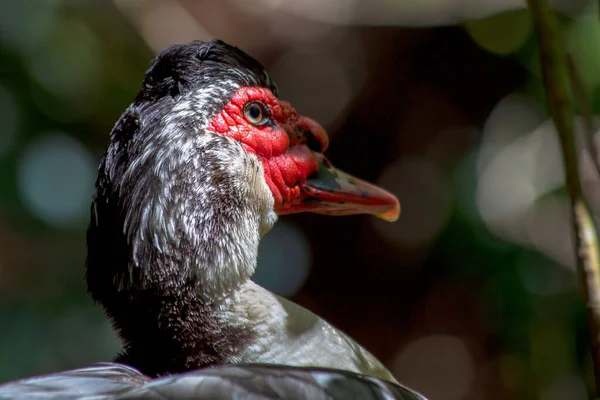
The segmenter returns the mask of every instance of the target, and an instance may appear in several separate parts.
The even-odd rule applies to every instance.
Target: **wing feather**
[[[104,363],[85,368],[77,369],[49,375],[24,379],[0,385],[0,399],[9,399],[128,400],[144,399],[155,400],[169,400],[173,399],[190,400],[228,400],[232,399],[267,400],[283,399],[290,400],[334,400],[338,399],[375,400],[426,400],[423,396],[405,387],[381,379],[339,370],[294,367],[259,364],[214,366],[152,380],[133,368],[114,363]]]

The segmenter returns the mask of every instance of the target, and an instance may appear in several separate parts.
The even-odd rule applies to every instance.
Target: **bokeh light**
[[[569,203],[565,194],[560,192],[563,185],[564,176],[557,133],[552,122],[547,119],[532,130],[526,129],[538,119],[538,111],[526,100],[519,96],[509,96],[499,103],[487,122],[478,162],[479,176],[477,194],[478,208],[484,221],[490,229],[507,240],[523,245],[533,247],[550,257],[562,265],[574,269],[572,231],[570,220]],[[582,121],[578,118],[576,126],[582,133]],[[590,175],[589,171],[582,170],[583,175]],[[593,167],[588,164],[588,170]]]
[[[300,113],[310,116],[325,126],[331,124],[351,102],[353,94],[353,88],[350,82],[350,77],[339,59],[326,48],[318,52],[312,48],[300,49],[292,49],[282,54],[270,69],[270,73],[277,84],[282,97],[291,102]],[[312,97],[308,97],[305,93],[313,93]]]
[[[401,220],[395,224],[391,224],[380,221],[373,221],[378,232],[391,243],[412,246],[422,245],[434,239],[443,227],[450,215],[453,200],[451,187],[448,183],[448,178],[431,159],[416,157],[406,157],[398,163],[390,165],[378,182],[382,186],[387,188],[400,196],[402,211]]]
[[[65,118],[79,116],[83,112],[92,112],[90,108],[96,99],[102,80],[102,71],[100,62],[102,55],[100,40],[92,30],[83,21],[73,18],[56,25],[54,29],[46,34],[33,53],[27,55],[27,63],[32,75],[45,89],[58,96],[67,99],[69,104],[78,111],[70,114],[66,112],[62,113]],[[50,110],[49,115],[55,115]]]
[[[40,47],[58,23],[58,1],[31,0],[28,2],[0,2],[0,40],[12,48],[32,56]],[[28,26],[28,29],[23,29],[24,24]]]
[[[407,344],[398,354],[393,366],[394,373],[406,384],[419,390],[431,399],[448,400],[459,400],[465,398],[470,389],[475,373],[474,364],[470,354],[463,342],[459,338],[449,335],[429,335],[421,338]]]
[[[170,45],[195,40],[205,40],[210,39],[211,35],[199,24],[195,20],[186,9],[176,2],[168,1],[155,1],[147,6],[140,9],[134,9],[130,13],[140,25],[142,35],[150,47],[157,52]]]
[[[547,118],[536,101],[525,93],[510,93],[497,103],[485,121],[482,144],[479,149],[477,170],[480,172],[501,149],[524,134],[529,133],[540,125]]]
[[[566,375],[557,379],[542,391],[539,396],[540,400],[560,400],[564,399],[577,400],[583,400],[588,399],[585,383],[583,381],[580,376]]]
[[[275,293],[285,297],[289,297],[295,294],[302,286],[307,278],[310,271],[311,258],[310,247],[303,233],[298,228],[280,220],[262,240],[259,249],[258,266],[255,274],[252,279],[256,283]]]
[[[6,305],[0,307],[0,319],[12,323],[4,325],[0,332],[0,351],[5,359],[11,360],[10,364],[6,363],[0,363],[0,374],[7,377],[17,378],[25,374],[29,374],[31,362],[35,362],[37,373],[48,373],[53,371],[57,361],[73,367],[95,362],[101,359],[107,354],[116,354],[121,344],[112,330],[110,322],[90,304],[84,307],[78,305],[70,306],[56,312],[50,313],[43,306],[36,309],[27,309],[27,313],[21,312],[20,314]],[[24,347],[32,353],[27,359],[22,358]]]
[[[600,68],[600,28],[594,15],[591,11],[590,13],[585,13],[575,20],[572,26],[570,26],[568,33],[567,42],[568,48],[571,52],[571,56],[578,67],[578,72],[583,84],[590,92],[597,88],[600,83],[600,75],[597,73]]]
[[[452,1],[440,0],[420,0],[400,1],[378,0],[333,0],[325,2],[317,0],[307,0],[300,2],[292,0],[261,0],[257,2],[263,8],[290,13],[309,19],[335,24],[393,25],[414,26],[440,25],[461,22],[466,19],[473,19],[480,18],[486,15],[517,8],[523,8],[524,3],[518,0],[489,1],[469,0]],[[236,0],[240,3],[244,0]]]
[[[504,55],[512,53],[516,51],[523,46],[530,35],[532,31],[532,23],[528,10],[511,10],[511,11],[495,14],[487,17],[483,19],[470,21],[465,24],[467,30],[475,42],[476,42],[482,47],[492,52]],[[506,26],[511,26],[511,30],[506,30]]]
[[[574,271],[566,269],[558,264],[554,265],[550,264],[545,260],[538,257],[532,257],[525,255],[519,260],[519,275],[526,289],[535,294],[541,296],[554,296],[566,293],[572,290],[576,287],[577,281]]]
[[[62,133],[50,132],[31,143],[25,151],[19,165],[18,181],[21,195],[25,204],[34,215],[51,225],[58,227],[74,227],[87,224],[89,213],[89,205],[96,173],[96,161],[85,148],[72,137]]]

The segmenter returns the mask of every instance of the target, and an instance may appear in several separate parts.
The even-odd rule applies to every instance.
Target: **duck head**
[[[111,134],[108,149],[101,161],[88,236],[87,281],[92,296],[103,304],[113,319],[122,305],[122,295],[130,299],[142,292],[167,295],[180,291],[183,284],[191,286],[207,301],[214,301],[225,296],[254,273],[259,239],[274,225],[278,215],[302,212],[341,215],[368,213],[389,221],[397,220],[400,210],[398,200],[388,192],[336,169],[323,154],[328,146],[328,135],[316,121],[298,114],[290,104],[279,99],[276,87],[260,64],[242,51],[219,41],[197,42],[169,47],[159,54],[147,72],[140,91],[132,104],[119,119]]]

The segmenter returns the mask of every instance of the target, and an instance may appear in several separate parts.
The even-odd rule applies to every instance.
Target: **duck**
[[[0,385],[0,397],[41,393],[50,386],[60,398],[139,398],[164,389],[163,398],[219,398],[215,393],[253,393],[262,398],[321,398],[316,395],[330,396],[331,382],[339,382],[389,398],[422,399],[421,395],[399,384],[390,371],[373,355],[347,335],[308,310],[265,289],[251,280],[257,264],[259,242],[282,215],[309,212],[333,216],[370,214],[393,223],[400,215],[399,199],[387,191],[335,168],[324,155],[329,143],[325,129],[315,121],[297,113],[290,103],[280,99],[276,85],[258,60],[219,39],[174,45],[158,53],[146,72],[141,89],[111,131],[108,147],[100,162],[87,233],[86,282],[91,299],[101,305],[124,346],[113,362]],[[304,390],[313,390],[316,397],[295,396]]]

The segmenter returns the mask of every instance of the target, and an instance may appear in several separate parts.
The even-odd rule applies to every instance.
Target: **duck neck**
[[[245,152],[240,144],[228,138],[207,132],[199,133],[194,144],[176,146],[180,130],[170,127],[152,135],[140,136],[135,148],[119,145],[119,135],[113,134],[113,142],[101,163],[88,235],[87,280],[89,291],[94,299],[102,304],[124,343],[124,350],[119,359],[152,375],[178,372],[208,364],[227,362],[250,340],[250,331],[242,326],[234,326],[228,306],[237,291],[248,282],[255,269],[260,238],[276,222],[272,196],[264,180],[262,165],[256,157]],[[201,155],[197,160],[185,156],[189,153]]]
[[[231,363],[253,339],[252,325],[243,323],[236,317],[240,295],[251,282],[249,276],[226,280],[203,276],[199,272],[215,269],[215,265],[199,265],[196,272],[182,272],[182,268],[189,260],[159,254],[154,257],[140,260],[144,268],[148,269],[143,275],[143,282],[139,281],[137,285],[121,283],[117,285],[109,285],[110,275],[105,275],[100,279],[96,276],[89,285],[93,297],[103,305],[123,343],[123,351],[116,360],[132,366],[150,376],[157,376],[185,371],[212,364]],[[244,248],[244,254],[253,270],[256,260],[254,248]],[[118,263],[105,259],[104,270],[110,270]],[[235,257],[240,257],[241,248],[231,245],[226,249],[235,252]],[[232,254],[213,255],[216,260],[230,260]],[[221,264],[218,269],[227,270],[228,264]],[[104,279],[103,289],[95,286]],[[91,277],[88,264],[88,282]],[[134,282],[139,275],[133,274]],[[233,268],[240,265],[229,265]]]
[[[197,293],[196,288],[192,284],[179,286],[177,294],[158,296],[151,292],[140,292],[128,305],[110,314],[124,341],[124,348],[117,361],[133,366],[149,376],[158,376],[191,370],[213,364],[224,364],[233,362],[255,338],[251,326],[237,323],[235,315],[237,292],[243,290],[240,286],[228,298],[209,303]]]

